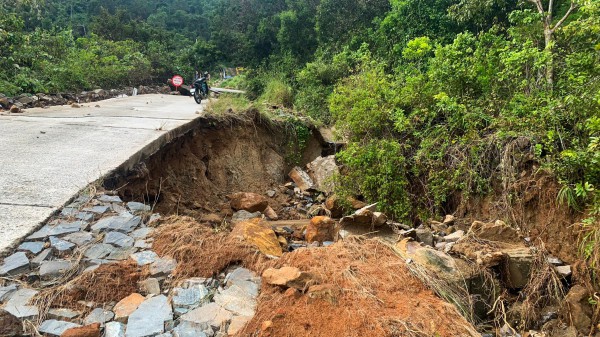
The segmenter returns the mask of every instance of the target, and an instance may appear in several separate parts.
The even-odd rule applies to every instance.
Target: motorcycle
[[[197,79],[196,79],[193,84],[191,90],[190,90],[193,97],[197,104],[201,104],[201,101],[209,97],[209,88],[207,82],[207,78],[205,77],[201,77]]]

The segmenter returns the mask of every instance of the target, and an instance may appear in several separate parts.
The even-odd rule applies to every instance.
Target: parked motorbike
[[[190,91],[195,100],[197,104],[201,104],[201,100],[206,99],[209,97],[209,87],[207,82],[207,78],[204,76],[195,80]]]

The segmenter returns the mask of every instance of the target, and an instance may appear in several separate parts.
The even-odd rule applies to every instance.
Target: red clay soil
[[[305,293],[263,283],[256,315],[252,320],[237,336],[265,336],[280,337],[313,336],[357,337],[370,336],[479,336],[473,327],[450,305],[437,297],[409,272],[403,260],[384,244],[376,240],[359,240],[355,239],[324,248],[304,249],[285,254],[282,258],[268,263],[270,267],[292,266],[314,275],[317,285],[310,287]]]

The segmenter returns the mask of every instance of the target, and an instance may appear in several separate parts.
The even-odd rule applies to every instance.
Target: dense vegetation
[[[244,66],[250,70],[244,82],[251,99],[259,98],[284,108],[293,108],[320,123],[334,124],[350,144],[338,157],[346,169],[341,190],[382,202],[387,211],[400,219],[415,221],[453,210],[457,193],[465,200],[470,196],[492,193],[500,186],[506,186],[520,174],[509,163],[519,145],[531,148],[536,161],[555,175],[564,186],[557,197],[585,215],[586,236],[581,247],[588,258],[598,254],[600,200],[600,2],[596,0],[439,0],[435,1],[415,0],[120,0],[6,0],[0,6],[0,92],[7,94],[85,89],[162,82],[174,73],[181,73],[189,80],[195,69],[214,70],[224,66]]]

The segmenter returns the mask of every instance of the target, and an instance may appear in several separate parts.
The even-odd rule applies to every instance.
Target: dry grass
[[[173,216],[162,220],[163,224],[153,233],[154,239],[153,248],[159,255],[173,257],[179,263],[173,275],[177,279],[193,277],[210,277],[216,275],[231,265],[239,265],[256,270],[258,265],[267,258],[257,252],[255,248],[228,235],[228,231],[216,232],[208,225],[201,224],[189,217],[179,217]]]

